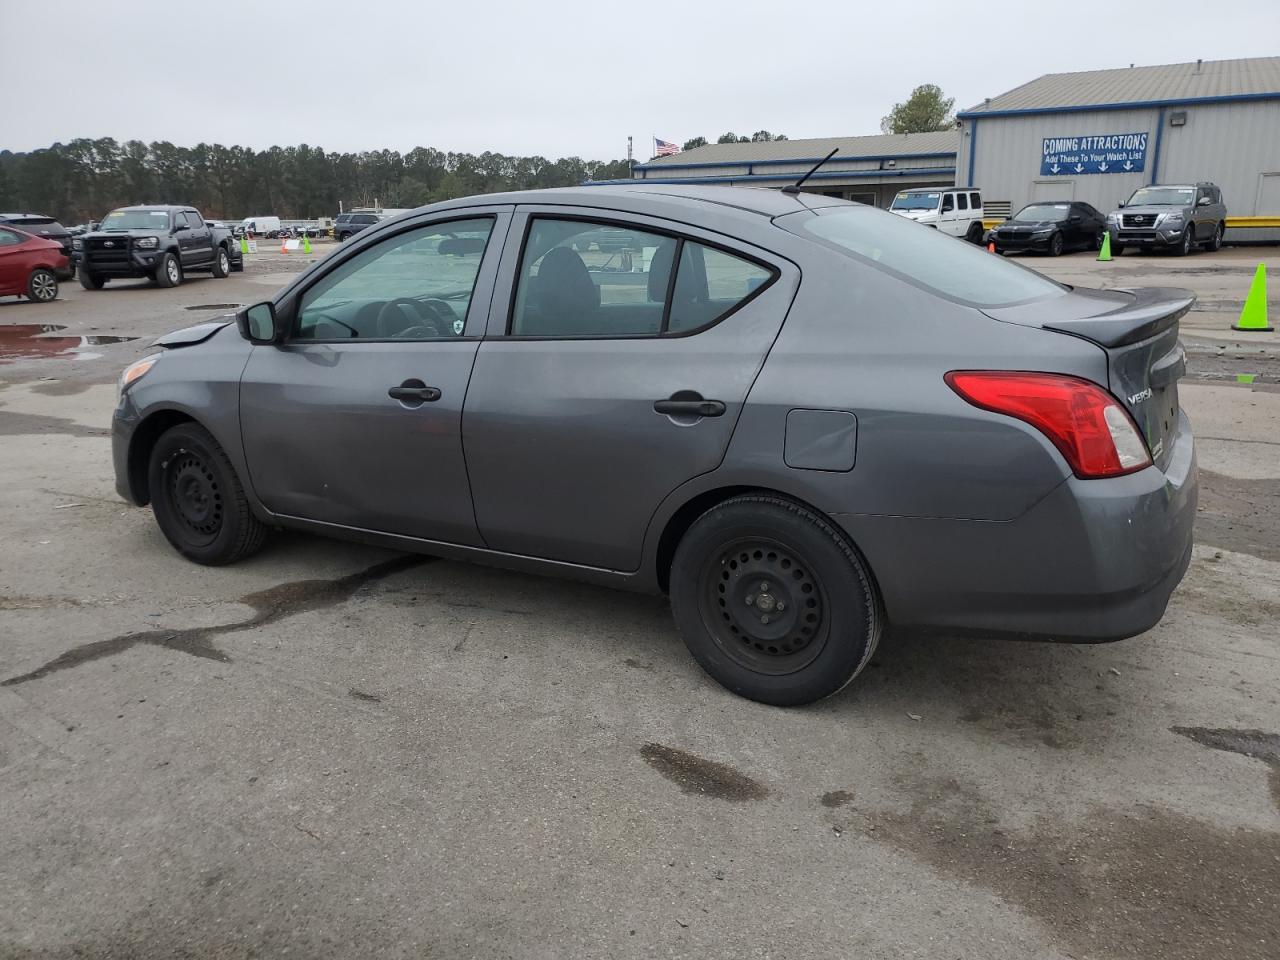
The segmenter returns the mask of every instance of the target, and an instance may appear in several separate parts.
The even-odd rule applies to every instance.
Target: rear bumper
[[[895,626],[939,632],[1080,642],[1115,641],[1144,632],[1159,622],[1190,561],[1198,492],[1194,442],[1187,419],[1182,413],[1166,469],[1153,467],[1127,476],[1102,480],[1067,480],[1017,520],[998,522],[889,517],[846,514],[834,516],[862,550],[878,580],[889,619]]]

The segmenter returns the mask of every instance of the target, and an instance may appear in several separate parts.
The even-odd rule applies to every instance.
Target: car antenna
[[[789,184],[781,188],[782,193],[790,195],[798,195],[800,192],[800,187],[838,152],[838,146],[819,161],[802,177],[795,184]]]

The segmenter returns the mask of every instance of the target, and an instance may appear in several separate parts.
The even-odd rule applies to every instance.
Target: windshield
[[[129,210],[116,210],[109,213],[102,222],[100,229],[104,231],[116,231],[142,229],[159,230],[164,230],[168,228],[169,216],[167,211]]]
[[[1067,218],[1069,211],[1069,204],[1032,204],[1025,207],[1021,210],[1011,219],[1015,221],[1061,221]]]
[[[819,209],[799,220],[796,215],[780,218],[789,230],[814,238],[827,246],[941,296],[979,307],[1004,306],[1063,294],[1064,288],[1047,278],[930,227],[869,208],[833,207]]]
[[[941,193],[937,192],[904,192],[897,195],[891,205],[891,210],[932,210],[937,209],[940,203]]]
[[[1191,206],[1194,200],[1195,190],[1191,187],[1148,187],[1137,190],[1125,206]]]

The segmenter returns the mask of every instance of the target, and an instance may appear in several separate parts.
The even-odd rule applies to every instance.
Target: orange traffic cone
[[[993,254],[996,253],[996,248],[995,244],[993,240],[989,240],[986,248],[988,252]]]
[[[281,237],[281,254],[288,254],[287,239],[283,234]]]

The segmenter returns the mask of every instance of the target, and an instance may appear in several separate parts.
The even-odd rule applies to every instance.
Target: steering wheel
[[[414,302],[431,313],[430,321],[444,330],[446,335],[453,334],[457,316],[449,304],[444,300],[437,298],[429,298]]]
[[[384,303],[379,310],[377,317],[377,325],[380,335],[392,337],[402,337],[409,331],[429,331],[426,335],[436,337],[443,336],[433,318],[419,301],[402,297]],[[395,333],[387,332],[399,326]],[[415,337],[423,334],[415,332]]]

